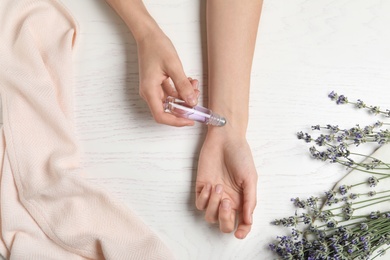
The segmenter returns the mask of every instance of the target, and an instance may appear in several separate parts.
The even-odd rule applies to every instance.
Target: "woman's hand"
[[[193,121],[188,119],[175,117],[175,116],[164,112],[163,103],[167,96],[172,96],[180,98],[186,101],[186,103],[192,106],[196,106],[199,93],[197,87],[198,81],[186,77],[181,62],[173,45],[166,35],[158,28],[138,42],[138,53],[139,67],[140,85],[139,92],[141,97],[147,102],[155,120],[159,123],[176,126],[194,125]],[[173,85],[170,84],[172,80]]]
[[[227,136],[223,134],[219,135],[220,129],[216,129],[213,133],[209,132],[204,143],[200,154],[196,184],[196,207],[200,210],[205,210],[205,218],[207,222],[212,223],[219,222],[220,230],[225,233],[229,233],[234,231],[236,219],[238,216],[238,226],[234,236],[241,239],[245,238],[251,229],[253,212],[256,205],[257,175],[250,148],[245,138],[238,138],[235,135]]]
[[[165,99],[168,95],[180,98],[186,101],[187,105],[194,106],[197,104],[197,100],[199,93],[197,89],[198,81],[187,77],[184,72],[181,62],[173,45],[169,39],[163,32],[147,11],[142,1],[138,0],[106,0],[109,5],[114,9],[127,25],[131,31],[137,43],[138,49],[139,74],[140,78],[140,87],[139,92],[141,96],[147,103],[156,122],[176,126],[194,125],[193,121],[188,119],[178,118],[173,115],[164,112],[163,103]]]

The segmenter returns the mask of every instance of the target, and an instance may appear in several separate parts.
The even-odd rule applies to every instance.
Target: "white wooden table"
[[[138,70],[136,45],[128,29],[103,0],[63,0],[73,13],[80,25],[77,51],[75,55],[75,71],[76,125],[84,153],[83,162],[91,181],[104,187],[134,211],[166,242],[178,259],[274,259],[267,246],[278,235],[285,233],[284,229],[269,224],[273,219],[288,216],[295,212],[289,198],[298,196],[304,198],[319,194],[328,189],[346,173],[345,169],[323,162],[314,161],[309,157],[308,145],[296,139],[296,131],[308,131],[311,125],[328,123],[347,128],[357,124],[373,123],[377,119],[349,106],[337,106],[326,97],[333,90],[346,95],[352,100],[360,98],[370,104],[390,107],[390,1],[370,0],[307,1],[303,0],[265,0],[259,30],[252,75],[248,137],[259,174],[258,193],[258,205],[255,212],[253,230],[244,241],[236,240],[232,234],[221,234],[215,225],[208,225],[194,206],[194,184],[196,175],[198,155],[206,130],[204,124],[186,128],[174,128],[156,124],[153,120],[146,104],[138,95]],[[201,91],[207,86],[207,67],[203,60],[205,56],[205,0],[147,0],[145,5],[175,45],[188,76],[199,79]],[[207,104],[207,93],[202,93],[200,103]]]

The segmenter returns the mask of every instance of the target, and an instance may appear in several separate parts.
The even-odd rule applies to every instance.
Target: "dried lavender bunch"
[[[390,247],[390,206],[385,207],[390,200],[390,189],[375,190],[379,182],[390,177],[390,164],[373,157],[354,152],[351,148],[355,149],[359,146],[366,143],[375,143],[380,146],[390,142],[390,132],[387,127],[388,123],[377,121],[376,123],[363,127],[357,125],[348,129],[342,129],[335,125],[312,126],[312,131],[321,131],[314,139],[310,134],[301,132],[297,133],[298,138],[314,145],[309,149],[312,157],[319,160],[336,163],[367,174],[364,180],[357,183],[348,185],[340,185],[337,191],[332,190],[328,191],[321,197],[311,197],[305,200],[297,198],[292,199],[293,204],[298,208],[294,215],[289,217],[275,220],[272,224],[292,228],[290,236],[279,236],[274,243],[270,244],[270,248],[282,259],[373,259],[383,255]],[[382,110],[376,106],[367,106],[360,99],[356,102],[349,102],[347,97],[338,94],[332,91],[328,96],[338,104],[351,104],[359,108],[367,109],[376,115],[390,116],[390,110]],[[382,212],[378,210],[368,213],[363,209],[382,206]],[[363,186],[367,188],[367,192],[354,192]]]
[[[311,197],[305,201],[298,198],[291,199],[298,209],[295,215],[285,218],[275,220],[273,224],[288,227],[293,227],[290,236],[279,236],[275,243],[270,244],[270,248],[283,259],[370,259],[370,255],[374,257],[383,255],[389,247],[381,248],[385,245],[389,245],[390,241],[390,211],[383,212],[375,211],[367,215],[362,215],[356,214],[361,207],[365,207],[379,203],[388,202],[390,195],[384,195],[380,196],[374,193],[361,194],[345,193],[345,187],[340,186],[340,192],[329,191],[322,197]],[[330,209],[326,210],[322,210],[319,204],[321,201],[334,206]]]

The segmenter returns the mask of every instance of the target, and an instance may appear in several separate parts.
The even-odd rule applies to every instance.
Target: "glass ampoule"
[[[164,104],[164,108],[165,112],[168,112],[178,117],[187,118],[199,122],[209,125],[216,126],[224,126],[226,123],[226,119],[218,114],[214,113],[209,109],[198,105],[193,107],[187,105],[185,101],[174,97],[168,96]]]

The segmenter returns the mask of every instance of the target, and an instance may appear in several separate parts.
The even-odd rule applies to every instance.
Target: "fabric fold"
[[[78,32],[77,23],[62,4],[53,0],[2,0],[0,4],[0,33],[2,37],[0,48],[0,87],[3,109],[3,119],[1,151],[1,189],[0,193],[1,235],[0,253],[12,259],[173,259],[171,253],[156,235],[136,216],[123,205],[112,199],[108,193],[94,186],[83,178],[84,172],[80,166],[78,144],[76,140],[73,115],[72,62],[73,49]]]

